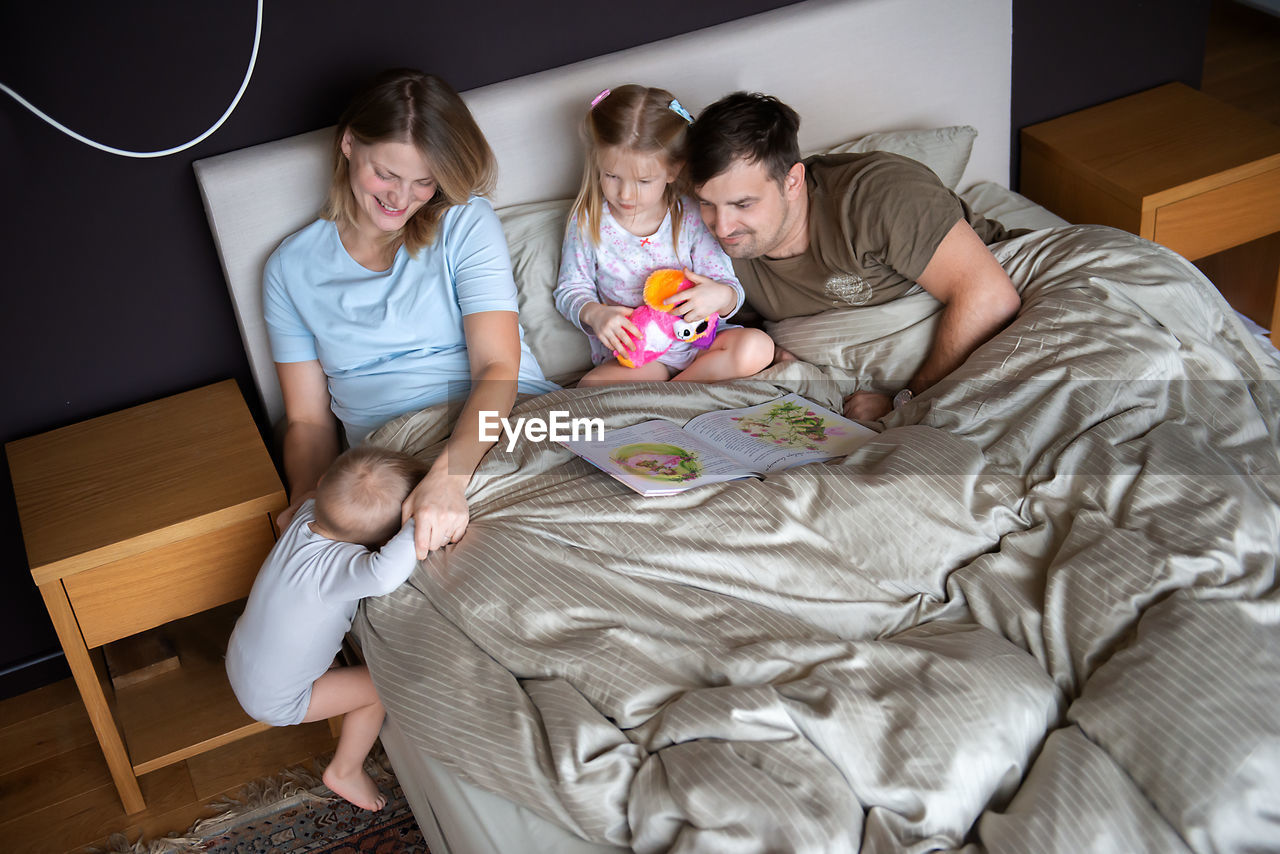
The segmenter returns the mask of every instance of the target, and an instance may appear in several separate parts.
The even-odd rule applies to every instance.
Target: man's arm
[[[917,393],[932,385],[958,367],[975,350],[1013,319],[1020,307],[1020,298],[1007,274],[969,224],[961,219],[947,234],[918,280],[919,284],[944,305],[931,350],[924,363],[912,378],[908,387]]]
[[[929,354],[907,386],[914,393],[920,393],[954,370],[976,349],[1007,324],[1016,314],[1020,306],[1020,297],[1004,270],[967,221],[961,219],[947,233],[918,279],[920,285],[944,305]],[[890,411],[892,404],[890,397],[872,392],[858,392],[845,399],[844,412],[849,417],[862,420],[876,420]]]

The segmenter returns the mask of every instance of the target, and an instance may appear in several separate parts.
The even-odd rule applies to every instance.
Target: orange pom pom
[[[645,303],[655,310],[668,312],[671,310],[663,304],[679,291],[693,285],[685,277],[682,270],[670,269],[660,269],[652,273],[647,279],[643,291]]]

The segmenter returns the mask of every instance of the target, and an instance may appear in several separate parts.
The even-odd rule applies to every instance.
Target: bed
[[[1280,503],[1280,363],[1191,264],[1165,249],[1114,229],[1067,224],[1008,190],[1011,3],[934,0],[811,0],[770,13],[464,94],[500,158],[497,203],[512,254],[527,341],[549,374],[569,381],[589,365],[584,339],[550,304],[564,215],[580,174],[574,121],[601,86],[634,80],[666,86],[695,110],[732,89],[768,90],[798,108],[806,150],[884,148],[922,159],[976,208],[1026,233],[992,247],[1024,298],[1018,318],[949,377],[876,425],[880,435],[841,461],[659,498],[640,498],[556,444],[525,442],[488,454],[468,494],[473,521],[462,542],[431,555],[396,593],[364,603],[353,630],[390,713],[382,739],[434,854],[485,852],[722,851],[1214,852],[1280,850],[1280,607],[1276,587]],[[926,297],[779,322],[769,332],[800,358],[743,381],[711,386],[642,385],[561,391],[520,401],[513,415],[602,417],[609,428],[763,402],[792,390],[833,409],[854,388],[896,389],[915,368],[931,336],[938,306]],[[274,420],[283,413],[260,315],[260,269],[276,242],[313,218],[325,190],[329,129],[197,162],[198,179],[264,407]],[[396,418],[368,439],[430,458],[451,426],[447,405]]]

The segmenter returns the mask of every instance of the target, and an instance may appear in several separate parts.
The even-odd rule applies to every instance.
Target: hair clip
[[[590,109],[594,109],[599,103],[611,94],[611,90],[608,88],[604,88],[590,103]]]
[[[673,98],[668,106],[670,109],[691,124],[693,123],[693,118],[689,113],[677,100]]]

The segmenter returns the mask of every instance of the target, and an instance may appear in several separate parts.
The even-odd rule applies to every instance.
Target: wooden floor
[[[141,777],[141,787],[149,809],[126,817],[86,713],[71,679],[0,702],[0,849],[11,854],[81,852],[87,846],[104,846],[110,833],[125,833],[132,842],[145,832],[149,839],[185,830],[195,821],[213,814],[206,804],[256,778],[269,776],[332,750],[334,743],[327,722],[271,730]]]

